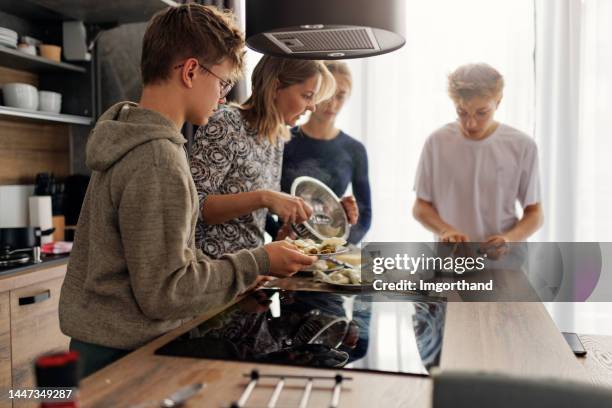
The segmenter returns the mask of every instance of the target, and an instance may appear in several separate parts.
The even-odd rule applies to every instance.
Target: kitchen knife
[[[204,383],[196,383],[180,389],[163,400],[160,405],[160,408],[170,408],[179,407],[183,405],[187,400],[196,394],[204,387]]]

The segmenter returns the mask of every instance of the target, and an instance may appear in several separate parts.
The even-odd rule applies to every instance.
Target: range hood
[[[251,49],[263,53],[282,57],[308,59],[343,59],[367,57],[387,53],[402,47],[405,42],[405,0],[246,0],[246,28],[247,44]]]

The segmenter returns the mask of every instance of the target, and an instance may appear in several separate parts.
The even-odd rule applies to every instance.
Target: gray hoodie
[[[268,273],[269,261],[264,249],[244,250],[213,261],[195,248],[195,228],[199,213],[198,195],[191,177],[184,147],[186,141],[172,122],[155,112],[124,102],[114,106],[102,115],[89,137],[86,154],[87,164],[93,171],[78,223],[74,245],[60,297],[59,314],[61,329],[66,335],[85,342],[121,349],[134,349],[175,328],[188,319],[231,301],[260,275]]]

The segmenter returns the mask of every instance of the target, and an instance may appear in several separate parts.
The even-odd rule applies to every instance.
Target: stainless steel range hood
[[[283,57],[309,59],[336,59],[357,58],[383,54],[398,49],[404,45],[405,21],[405,0],[246,0],[246,27],[247,43],[249,47],[259,52]]]

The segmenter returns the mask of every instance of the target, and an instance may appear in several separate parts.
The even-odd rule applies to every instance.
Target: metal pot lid
[[[302,224],[305,228],[320,240],[335,237],[347,239],[350,231],[350,226],[344,209],[339,199],[330,188],[320,181],[311,177],[303,176],[295,179],[292,184],[291,189],[291,194],[301,198],[313,208],[313,216],[307,221]]]

